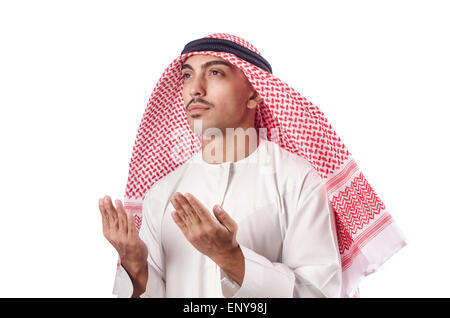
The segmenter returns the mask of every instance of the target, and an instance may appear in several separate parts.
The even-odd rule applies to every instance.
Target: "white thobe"
[[[334,211],[327,198],[325,187],[315,169],[303,158],[286,151],[273,142],[260,138],[260,142],[255,151],[241,161],[210,164],[202,160],[201,150],[185,163],[154,184],[146,194],[143,203],[143,218],[139,235],[148,247],[148,278],[146,290],[140,297],[333,297],[340,297],[342,277],[340,257],[336,237]],[[171,212],[175,210],[169,199],[176,192],[191,193],[208,208],[213,218],[212,207],[218,203],[238,223],[237,239],[245,260],[245,270],[242,286],[238,285],[211,259],[198,251],[185,237],[172,218]],[[114,293],[121,297],[131,297],[133,290],[131,280],[123,267],[119,267],[116,276]]]

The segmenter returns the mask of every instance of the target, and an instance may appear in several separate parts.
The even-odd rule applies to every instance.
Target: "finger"
[[[127,216],[121,201],[119,200],[115,200],[117,213],[118,215],[118,220],[119,230],[121,234],[127,235],[128,230],[127,229]]]
[[[233,233],[237,231],[237,223],[232,219],[230,215],[226,212],[218,205],[214,206],[213,211],[216,217],[220,223],[226,227],[229,231]]]
[[[187,205],[189,205],[190,216],[191,218],[193,223],[197,224],[202,222],[202,219],[200,218],[199,211],[197,211],[198,207],[198,203],[195,207],[192,203],[193,199],[195,199],[192,194],[187,193],[183,196],[182,194],[182,197],[185,201]]]
[[[112,227],[118,229],[118,222],[117,213],[113,205],[112,204],[111,199],[110,197],[106,195],[104,198],[104,204],[108,217],[110,221],[110,227]]]
[[[175,194],[170,200],[172,204],[176,210],[177,214],[178,217],[182,219],[182,220],[186,225],[187,226],[191,224],[191,223],[188,216],[182,206],[178,200],[177,199]]]
[[[211,223],[213,222],[213,219],[207,208],[196,198],[191,194],[187,192],[184,196],[191,206],[193,211],[194,211],[195,216],[202,222]]]
[[[188,234],[188,230],[187,226],[177,211],[172,211],[172,213],[171,214],[173,219],[177,225],[181,230],[185,236],[186,238]]]
[[[200,220],[197,214],[194,210],[194,209],[186,198],[181,193],[177,193],[176,198],[178,202],[181,206],[188,217],[190,222],[193,223],[198,223],[201,221]]]
[[[138,235],[137,229],[135,223],[133,214],[130,212],[131,213],[127,213],[127,220],[128,238],[131,239]]]
[[[99,208],[102,218],[102,220],[103,232],[106,233],[105,230],[107,230],[109,227],[109,220],[104,204],[104,200],[105,199],[101,198],[99,200]]]

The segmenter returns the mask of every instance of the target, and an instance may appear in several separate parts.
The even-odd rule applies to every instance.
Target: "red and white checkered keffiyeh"
[[[139,230],[142,220],[142,206],[144,195],[153,184],[184,163],[193,155],[201,149],[201,137],[191,131],[185,110],[182,94],[181,66],[188,57],[197,54],[206,54],[219,57],[240,68],[263,99],[256,113],[256,128],[266,128],[268,139],[275,142],[288,151],[303,157],[316,169],[327,189],[329,201],[335,210],[338,241],[343,273],[343,296],[357,296],[359,283],[361,279],[374,271],[406,244],[405,238],[382,202],[359,169],[351,154],[326,119],[322,111],[281,80],[264,70],[230,53],[210,51],[186,53],[176,58],[166,69],[157,83],[148,103],[138,130],[129,167],[129,173],[124,201],[126,210],[133,213],[136,225]],[[258,51],[248,42],[239,37],[227,34],[213,34],[205,37],[230,40],[243,46],[260,55]]]

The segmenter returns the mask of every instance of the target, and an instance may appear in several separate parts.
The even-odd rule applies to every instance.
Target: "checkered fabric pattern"
[[[208,51],[186,53],[176,58],[166,69],[157,83],[148,103],[139,127],[129,166],[129,173],[124,201],[126,210],[134,214],[136,226],[140,228],[142,220],[142,204],[145,193],[159,180],[187,161],[192,155],[201,150],[201,137],[191,131],[187,118],[182,97],[182,89],[181,66],[188,57],[197,54],[207,54],[219,57],[240,68],[263,99],[257,110],[255,122],[255,128],[264,128],[267,133],[266,139],[273,141],[286,150],[304,158],[316,169],[327,189],[329,201],[334,209],[336,220],[336,230],[343,271],[343,296],[359,296],[358,284],[363,277],[375,271],[386,260],[406,244],[405,239],[381,200],[367,181],[347,148],[331,126],[320,109],[283,81],[256,66],[229,53]],[[256,48],[242,38],[229,34],[217,33],[206,36],[230,40],[260,54]]]

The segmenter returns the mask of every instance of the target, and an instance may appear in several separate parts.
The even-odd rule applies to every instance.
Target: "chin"
[[[196,119],[193,115],[192,117],[189,121],[189,124],[191,129],[194,133],[204,135],[206,131],[206,135],[216,135],[218,134],[218,130],[220,130],[220,134],[224,134],[225,129],[222,129],[221,125],[218,125],[208,120],[202,119],[199,115]],[[195,128],[194,126],[195,123]]]

